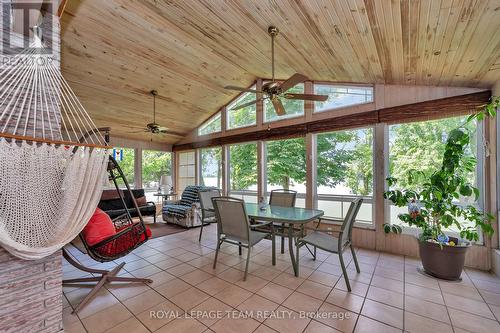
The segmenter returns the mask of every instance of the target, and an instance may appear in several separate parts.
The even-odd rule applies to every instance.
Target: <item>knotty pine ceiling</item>
[[[282,31],[277,40],[277,77],[286,78],[295,72],[300,72],[315,80],[396,84],[489,87],[500,78],[500,0],[294,0],[82,0],[69,0],[62,16],[62,71],[98,126],[111,126],[113,135],[135,139],[174,143],[180,140],[179,136],[138,133],[127,126],[141,126],[152,121],[152,98],[148,91],[155,89],[160,93],[157,99],[157,123],[187,135],[238,93],[222,89],[226,84],[248,86],[258,77],[270,77],[270,40],[266,32],[269,25],[275,25]]]

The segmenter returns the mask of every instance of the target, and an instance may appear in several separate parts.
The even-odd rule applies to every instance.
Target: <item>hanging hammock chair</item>
[[[133,195],[127,180],[118,164],[114,158],[110,156],[107,168],[110,182],[112,181],[124,207],[126,212],[112,220],[116,234],[106,238],[93,245],[89,244],[84,232],[80,233],[80,238],[89,256],[93,259],[100,262],[109,262],[120,258],[126,255],[147,241],[150,236],[150,231],[145,225],[137,203]],[[153,283],[151,279],[144,278],[126,277],[116,276],[126,263],[123,262],[111,270],[101,270],[84,266],[71,256],[69,252],[63,249],[63,256],[70,264],[80,270],[93,274],[95,276],[63,280],[63,285],[86,282],[98,282],[81,302],[74,308],[73,313],[76,313],[92,300],[92,299],[107,282],[120,282]],[[122,191],[128,191],[131,196],[133,204],[133,208],[128,208],[123,195]],[[137,211],[138,219],[134,221],[130,213],[132,211]],[[118,180],[125,185],[125,189],[120,189]]]
[[[106,182],[106,171],[108,163],[108,146],[93,122],[60,72],[57,63],[43,50],[44,46],[40,37],[24,52],[12,58],[0,67],[0,245],[15,256],[24,259],[38,259],[49,255],[60,249],[78,235],[94,212],[100,198],[103,187]],[[35,36],[41,36],[40,30],[34,27]]]

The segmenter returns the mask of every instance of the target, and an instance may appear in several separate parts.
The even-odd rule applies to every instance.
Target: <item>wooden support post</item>
[[[134,188],[139,189],[143,188],[142,179],[142,148],[135,148],[134,151]]]
[[[305,136],[306,152],[306,200],[305,204],[306,208],[312,209],[316,208],[316,188],[317,190],[316,182],[317,175],[316,158],[316,135],[309,133]]]
[[[221,156],[221,166],[222,170],[221,174],[222,178],[221,186],[222,194],[228,196],[230,192],[230,172],[229,167],[230,169],[229,160],[230,156],[229,151],[229,145],[225,145],[220,148],[222,149]]]
[[[265,153],[265,145],[264,141],[258,141],[257,144],[257,182],[258,180],[257,188],[257,192],[258,200],[262,197],[266,196],[265,195],[266,184],[265,169],[266,160]]]
[[[386,188],[386,178],[388,174],[388,128],[386,124],[381,123],[375,125],[374,130],[374,182],[373,213],[376,235],[376,249],[383,251],[385,248],[386,237],[383,229],[383,225],[388,218],[388,208],[386,201],[383,197],[383,193]]]

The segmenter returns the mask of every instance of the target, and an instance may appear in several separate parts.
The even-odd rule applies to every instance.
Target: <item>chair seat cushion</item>
[[[338,238],[332,236],[322,232],[314,231],[303,238],[299,241],[305,243],[310,244],[326,251],[336,253],[338,252]]]
[[[250,233],[250,244],[248,244],[248,245],[252,246],[256,244],[260,241],[268,236],[270,234],[267,232],[263,232],[251,230]],[[247,240],[248,239],[242,239],[238,237],[226,235],[224,235],[225,238],[229,240],[237,242],[241,242],[243,244],[247,244]]]
[[[186,217],[188,211],[191,210],[191,205],[174,204],[172,205],[164,205],[162,211],[166,214],[171,215],[182,218]]]
[[[95,212],[87,224],[82,231],[83,236],[88,245],[91,246],[100,242],[116,234],[115,227],[109,215],[100,209],[96,208]]]

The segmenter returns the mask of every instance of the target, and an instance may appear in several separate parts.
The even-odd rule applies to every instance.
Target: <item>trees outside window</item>
[[[216,187],[220,189],[222,186],[222,147],[217,147],[215,148],[200,149],[201,172],[200,177],[200,185],[211,186]]]
[[[171,167],[172,169],[171,160],[171,153],[162,151],[152,150],[142,150],[142,185],[145,190],[147,198],[149,201],[159,200],[159,198],[154,198],[153,193],[157,191],[160,185],[160,180],[162,176],[172,176]],[[166,188],[162,189],[166,191]]]
[[[257,143],[248,143],[246,144],[237,144],[229,146],[229,192],[231,196],[235,196],[250,202],[257,202]]]
[[[405,176],[412,170],[417,170],[421,178],[429,178],[441,165],[445,148],[448,133],[452,130],[460,126],[465,126],[472,133],[471,148],[466,154],[471,158],[477,158],[478,137],[477,134],[477,124],[473,122],[465,124],[467,117],[463,116],[429,121],[400,124],[389,126],[389,172],[390,176],[398,179],[398,187],[411,189],[415,189],[415,185]],[[476,170],[472,172],[463,171],[466,178],[476,187],[481,188],[477,171],[482,165],[481,161],[478,162]],[[400,213],[408,211],[404,208],[398,208],[391,205],[390,216],[391,223],[402,223],[396,216]],[[465,205],[471,203],[460,197],[457,200]]]
[[[358,222],[372,223],[372,204],[371,199],[373,191],[373,128],[362,129],[332,132],[317,135],[317,204],[318,208],[324,210],[327,217],[344,218],[351,200],[356,196],[361,196],[365,198],[364,202],[358,214]]]
[[[114,148],[115,158],[125,176],[130,187],[134,189],[135,181],[134,174],[135,176],[134,167],[135,153],[135,149],[131,148]],[[125,184],[118,178],[117,182],[120,187],[125,187]],[[114,187],[114,184],[112,182],[108,185],[111,187]]]
[[[250,102],[256,99],[256,94],[247,92],[240,95],[235,101],[228,105],[226,109],[227,115],[227,128],[231,129],[249,126],[256,124],[256,104],[250,105],[240,109],[234,110],[233,109],[242,104]],[[254,86],[249,89],[255,89],[255,86]]]
[[[272,141],[266,142],[266,194],[269,194],[272,189],[289,189],[297,191],[299,195],[296,202],[296,206],[301,207],[305,207],[304,195],[300,195],[305,193],[306,169],[306,150],[304,138],[289,139]]]
[[[314,112],[321,112],[343,107],[372,102],[373,100],[373,87],[349,86],[337,86],[329,84],[314,84],[314,93],[321,95],[328,95],[328,100],[324,102],[314,102]]]
[[[208,120],[202,125],[198,128],[198,135],[205,135],[213,133],[220,132],[222,127],[221,122],[221,112],[218,112],[218,113]]]

